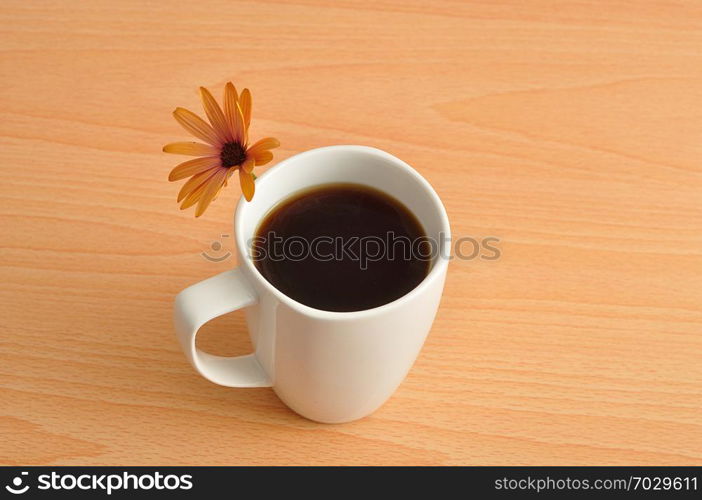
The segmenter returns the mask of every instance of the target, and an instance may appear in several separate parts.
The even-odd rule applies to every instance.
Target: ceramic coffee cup
[[[175,299],[174,319],[177,336],[188,360],[203,377],[222,386],[245,388],[271,387],[284,403],[299,414],[312,420],[328,423],[348,422],[371,414],[390,397],[405,377],[415,360],[432,325],[442,294],[448,263],[450,232],[447,214],[439,198],[429,183],[406,163],[383,151],[364,146],[332,146],[307,151],[284,160],[257,179],[255,196],[251,202],[240,200],[233,220],[239,267],[214,276],[183,290]],[[250,257],[250,243],[263,217],[281,201],[300,190],[322,184],[341,182],[366,184],[392,195],[406,205],[420,221],[428,237],[436,243],[429,273],[411,292],[389,303],[370,309],[352,312],[330,312],[306,306],[288,297],[274,287],[259,273]],[[248,330],[255,353],[236,357],[213,356],[195,347],[197,330],[208,320],[245,307]]]

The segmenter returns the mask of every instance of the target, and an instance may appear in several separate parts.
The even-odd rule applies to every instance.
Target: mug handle
[[[217,384],[229,387],[268,387],[272,385],[267,375],[254,354],[234,357],[226,357],[211,355],[196,348],[195,341],[198,330],[205,323],[219,316],[256,303],[258,298],[239,269],[233,269],[219,274],[186,288],[175,297],[174,320],[177,337],[186,356],[194,368],[205,378]]]

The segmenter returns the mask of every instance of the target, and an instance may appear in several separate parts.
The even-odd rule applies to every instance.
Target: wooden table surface
[[[509,2],[343,1],[213,2],[12,1],[0,5],[0,131],[1,205],[0,464],[702,464],[702,8],[695,1]],[[446,204],[455,237],[499,237],[500,260],[452,261],[438,317],[417,362],[395,395],[374,415],[354,423],[329,426],[306,421],[286,408],[269,389],[234,390],[208,383],[188,365],[175,339],[171,321],[173,295],[188,285],[236,265],[233,257],[216,264],[200,256],[219,240],[221,256],[232,250],[230,218],[241,191],[228,187],[200,220],[176,208],[177,185],[166,181],[169,170],[181,159],[161,152],[162,144],[188,138],[170,114],[177,105],[201,112],[197,89],[204,84],[219,97],[228,79],[254,92],[253,137],[272,135],[282,140],[275,161],[318,146],[354,143],[379,147],[409,162],[431,182]],[[218,354],[242,354],[251,350],[241,312],[206,324],[199,345]]]

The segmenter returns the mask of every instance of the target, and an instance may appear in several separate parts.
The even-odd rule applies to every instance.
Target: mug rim
[[[372,308],[355,311],[331,311],[315,308],[304,304],[288,296],[276,288],[264,277],[245,253],[246,243],[243,239],[243,221],[248,203],[242,195],[239,201],[233,219],[236,244],[240,267],[246,267],[248,277],[254,277],[269,292],[289,307],[306,315],[322,319],[354,319],[381,314],[400,306],[422,292],[435,280],[445,273],[449,259],[441,257],[445,244],[450,246],[451,238],[449,222],[445,208],[438,195],[429,182],[407,163],[391,154],[374,147],[358,145],[331,145],[307,150],[289,157],[269,169],[257,178],[257,182],[262,188],[272,173],[286,167],[290,160],[323,152],[361,152],[378,156],[393,163],[415,179],[429,196],[440,219],[441,232],[447,236],[440,242],[439,251],[439,256],[427,275],[411,290],[395,300]]]

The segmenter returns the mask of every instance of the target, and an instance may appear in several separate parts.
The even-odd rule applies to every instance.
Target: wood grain
[[[1,218],[0,463],[14,464],[702,464],[702,9],[697,2],[634,1],[528,2],[321,1],[237,2],[12,2],[0,5],[0,118]],[[183,287],[236,265],[232,259],[212,264],[199,255],[218,239],[230,252],[231,215],[240,191],[229,187],[201,219],[176,209],[177,185],[165,181],[177,158],[161,153],[162,144],[187,137],[170,115],[176,105],[199,110],[197,87],[204,84],[218,95],[228,79],[254,91],[253,136],[273,135],[283,142],[275,161],[314,147],[357,142],[387,150],[412,164],[432,183],[446,204],[455,236],[499,236],[500,260],[452,261],[442,305],[433,330],[413,370],[392,399],[373,416],[347,425],[319,425],[292,414],[269,390],[235,390],[218,387],[197,376],[181,354],[171,326],[172,298]],[[246,353],[250,348],[240,313],[207,324],[201,345],[218,353]]]

